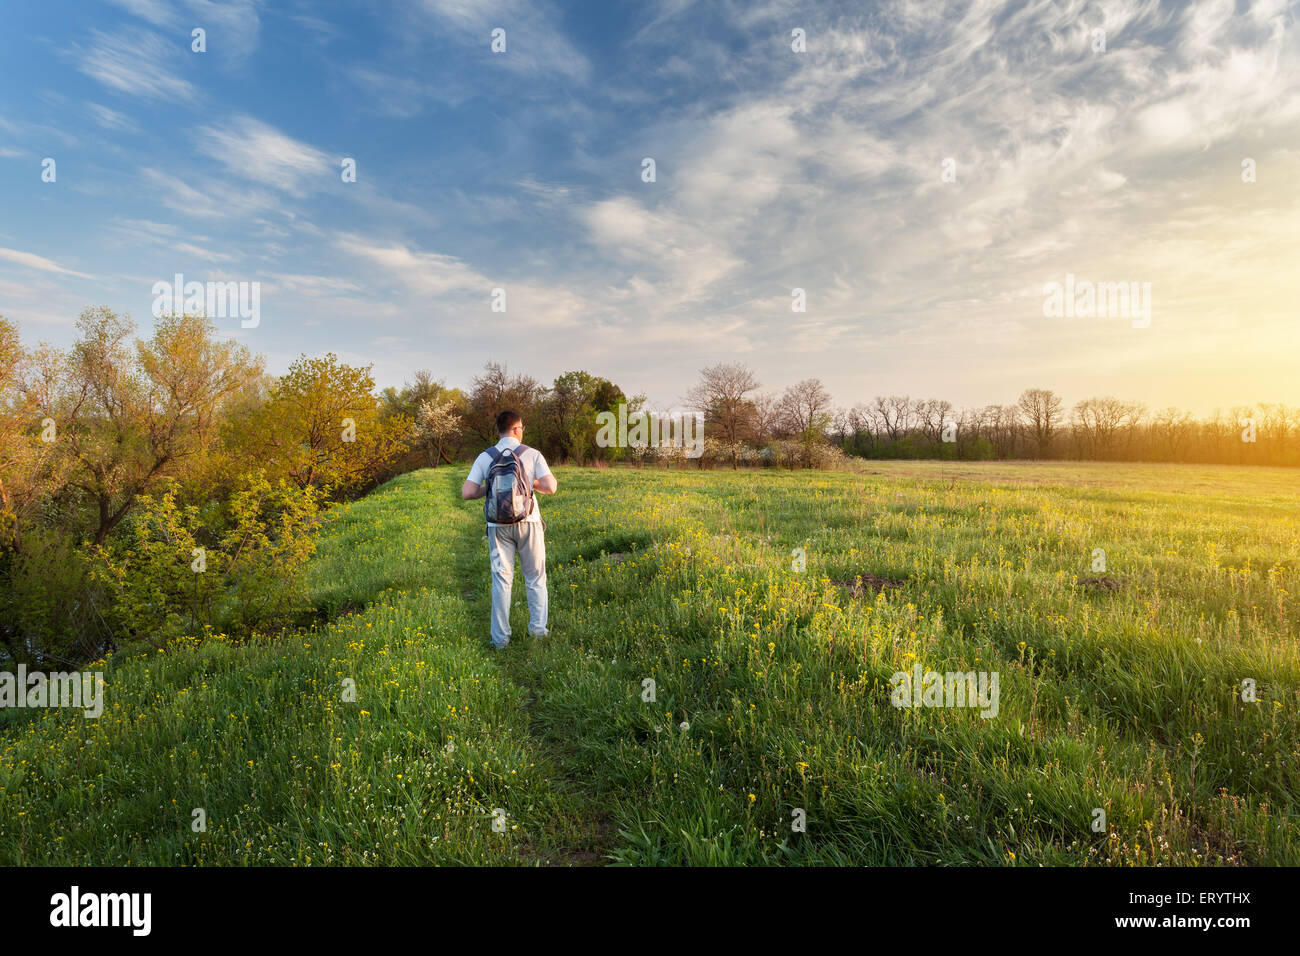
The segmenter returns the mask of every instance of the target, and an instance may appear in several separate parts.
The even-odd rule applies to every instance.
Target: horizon
[[[81,310],[104,304],[150,331],[154,284],[173,278],[259,283],[262,315],[255,327],[213,320],[281,374],[299,354],[337,353],[345,363],[373,366],[377,388],[399,387],[419,368],[461,389],[492,360],[548,383],[565,371],[584,368],[661,407],[678,405],[705,365],[745,362],[770,392],[816,376],[843,408],[887,394],[948,400],[961,409],[1013,404],[1024,388],[1051,388],[1067,403],[1107,395],[1197,415],[1268,402],[1299,406],[1300,193],[1300,78],[1294,2],[1070,5],[1026,9],[970,3],[949,6],[762,3],[544,4],[432,0],[383,11],[334,4],[120,0],[94,8],[55,3],[12,10],[0,53],[14,77],[0,92],[0,310],[19,325],[24,341],[69,346]],[[1145,289],[1146,317],[1046,316],[1047,285],[1132,282]],[[507,312],[491,311],[496,288],[506,289]],[[192,29],[205,29],[205,51],[193,52]],[[343,181],[344,159],[355,159],[356,182]],[[491,51],[496,28],[505,29],[505,52]]]

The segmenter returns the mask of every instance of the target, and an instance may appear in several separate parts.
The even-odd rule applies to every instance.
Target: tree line
[[[370,367],[350,367],[335,355],[301,356],[281,376],[268,375],[262,359],[224,337],[202,316],[164,316],[143,339],[130,320],[102,307],[82,312],[71,348],[25,347],[14,324],[0,317],[0,663],[76,664],[134,645],[158,645],[177,636],[246,638],[312,622],[318,613],[306,603],[303,573],[323,511],[409,469],[463,462],[495,441],[494,417],[507,406],[525,416],[527,441],[556,462],[597,465],[840,467],[857,458],[1035,458],[1300,464],[1300,410],[1274,405],[1236,408],[1203,420],[1173,408],[1151,413],[1140,404],[1109,398],[1089,398],[1068,409],[1049,389],[1028,389],[1015,404],[957,410],[950,402],[890,395],[839,408],[821,381],[811,377],[778,392],[764,392],[753,371],[736,362],[708,366],[682,400],[704,416],[704,454],[690,461],[682,448],[601,447],[598,414],[645,409],[646,399],[586,370],[565,372],[548,384],[490,361],[462,390],[420,370],[403,387],[377,391]]]
[[[627,449],[601,449],[596,443],[596,413],[645,401],[586,371],[566,372],[548,385],[490,362],[464,391],[419,371],[402,387],[377,391],[371,368],[347,365],[334,354],[301,356],[277,377],[243,346],[227,339],[202,315],[164,316],[143,339],[130,320],[104,307],[83,311],[70,349],[24,345],[16,325],[0,316],[0,667],[23,662],[33,669],[80,665],[123,648],[162,646],[172,639],[246,639],[311,624],[320,614],[308,604],[303,572],[314,548],[312,535],[329,506],[358,496],[401,472],[463,460],[497,440],[493,419],[504,406],[528,415],[528,439],[557,461],[603,464],[627,455]]]
[[[1201,419],[1173,406],[1151,412],[1143,403],[1107,396],[1086,398],[1067,408],[1061,396],[1045,388],[1026,388],[1014,403],[959,409],[947,400],[883,394],[850,406],[837,406],[821,380],[809,378],[778,393],[763,392],[755,374],[741,363],[725,363],[705,368],[686,399],[706,413],[706,426],[717,443],[712,456],[733,463],[822,463],[817,448],[827,444],[847,457],[882,459],[1048,459],[1281,465],[1300,466],[1300,408],[1273,403],[1237,406]]]
[[[0,661],[40,667],[83,664],[126,646],[157,644],[181,634],[246,637],[309,621],[302,574],[324,506],[363,492],[388,475],[410,443],[411,422],[398,414],[383,414],[369,369],[347,366],[332,355],[299,358],[282,376],[271,376],[245,347],[221,337],[205,318],[187,315],[161,318],[148,338],[137,338],[132,322],[103,307],[83,311],[72,348],[24,347],[14,324],[0,317]]]

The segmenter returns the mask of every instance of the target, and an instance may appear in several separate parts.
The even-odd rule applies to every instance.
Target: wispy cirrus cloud
[[[129,132],[137,132],[139,127],[124,114],[94,102],[87,102],[87,108],[95,120],[100,126],[110,130],[121,130]]]
[[[139,175],[155,199],[170,209],[182,215],[207,219],[254,218],[269,211],[276,211],[282,207],[275,194],[255,189],[239,188],[234,184],[202,176],[191,177],[189,181],[152,167],[143,167]]]
[[[440,296],[456,293],[476,293],[488,299],[493,282],[454,256],[437,253],[420,251],[400,242],[375,241],[356,235],[346,234],[337,238],[336,245],[347,255],[377,266],[398,278],[406,287],[423,294]]]
[[[380,60],[342,65],[340,69],[350,85],[364,90],[371,98],[372,108],[387,116],[411,118],[440,105],[458,107],[483,95],[484,87],[465,71],[466,63],[498,75],[513,87],[514,95],[532,100],[543,98],[574,83],[586,84],[593,70],[588,58],[576,47],[562,25],[562,8],[544,0],[419,0],[389,19],[393,47]],[[455,62],[442,66],[428,57],[431,46],[453,51]],[[492,51],[493,31],[504,30],[505,51]]]
[[[47,258],[31,253],[13,249],[0,247],[0,259],[43,272],[77,277],[92,280],[93,276],[74,270],[66,268]]]
[[[322,151],[290,137],[274,127],[250,116],[237,116],[222,126],[204,126],[199,131],[199,148],[209,156],[217,160],[232,174],[298,196],[320,186],[329,169],[330,159]]]
[[[169,0],[112,0],[113,4],[140,18],[145,20],[157,26],[170,26],[175,24],[177,19],[177,7]]]
[[[436,363],[455,381],[500,343],[485,322],[492,287],[507,289],[509,323],[541,377],[580,362],[629,386],[679,394],[700,364],[742,354],[771,385],[816,374],[844,401],[878,390],[941,393],[957,401],[1011,400],[1028,374],[1074,398],[1094,386],[1143,398],[1195,362],[1268,370],[1247,381],[1190,385],[1160,402],[1252,398],[1255,381],[1300,397],[1281,361],[1300,350],[1294,319],[1297,202],[1290,184],[1300,149],[1300,57],[1294,0],[1054,0],[1047,2],[675,0],[585,8],[541,0],[416,0],[402,5],[210,4],[203,0],[117,0],[118,21],[81,37],[67,89],[43,75],[31,96],[0,90],[4,160],[3,207],[68,216],[55,259],[99,263],[82,237],[130,239],[129,251],[165,271],[172,259],[229,262],[281,294],[280,307],[337,352],[379,350],[377,369]],[[1088,278],[1153,281],[1157,316],[1143,334],[1043,322],[1040,289],[1068,271]],[[207,28],[210,56],[223,57],[234,42],[258,51],[236,75],[189,53],[189,29]],[[7,262],[11,279],[77,287],[68,277]],[[59,156],[59,184],[40,184],[35,160]],[[84,231],[79,220],[129,215],[132,226]],[[359,181],[340,183],[337,152],[358,158]],[[81,70],[110,92],[88,105]],[[187,108],[188,125],[157,113],[160,102]],[[288,333],[267,351],[297,354],[302,343]],[[642,157],[657,159],[657,182],[640,181]],[[806,290],[808,312],[791,312],[791,288]],[[1258,183],[1241,182],[1242,161],[1259,161]],[[506,30],[507,52],[491,53],[491,30]],[[790,49],[794,27],[806,30],[807,52]],[[23,53],[0,38],[0,60]]]
[[[110,90],[121,95],[148,99],[190,102],[197,98],[197,88],[178,73],[178,64],[182,47],[166,41],[158,34],[145,28],[130,27],[113,33],[94,30],[88,48],[73,44],[71,55],[79,71],[94,79]]]
[[[213,242],[210,237],[183,230],[174,225],[147,220],[119,219],[110,226],[116,235],[134,243],[161,247],[172,253],[204,262],[219,263],[235,262],[243,258],[243,252],[237,248],[224,251],[211,248]]]
[[[242,63],[258,47],[261,25],[258,0],[153,0],[111,0],[115,5],[160,29],[179,36],[189,48],[191,30],[201,27],[209,37],[208,53],[229,64]]]
[[[464,44],[480,46],[493,62],[508,70],[523,73],[560,75],[577,80],[585,79],[590,71],[590,63],[559,26],[560,10],[546,0],[422,0],[421,6],[440,27],[453,29]],[[498,28],[506,31],[506,52],[499,54],[490,53],[491,32]]]

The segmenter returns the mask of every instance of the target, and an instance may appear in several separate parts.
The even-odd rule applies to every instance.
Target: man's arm
[[[534,478],[533,485],[534,492],[542,494],[554,494],[557,489],[557,481],[543,455],[538,451],[535,468],[538,475]]]
[[[481,453],[475,460],[461,490],[462,500],[473,500],[484,497],[486,492],[487,465],[483,462],[488,456]],[[481,481],[475,481],[476,474]]]

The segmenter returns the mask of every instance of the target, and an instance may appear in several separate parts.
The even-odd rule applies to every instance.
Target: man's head
[[[523,424],[522,417],[516,412],[512,410],[503,410],[497,415],[496,424],[500,437],[509,437],[522,438]]]

